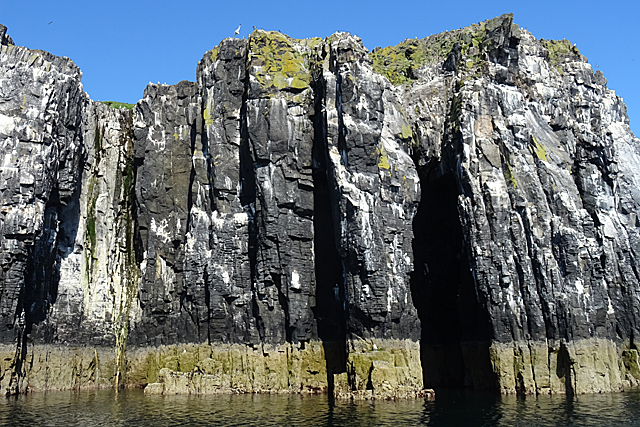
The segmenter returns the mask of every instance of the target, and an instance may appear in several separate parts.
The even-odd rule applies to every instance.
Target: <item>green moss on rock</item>
[[[640,360],[637,349],[628,349],[623,351],[621,357],[622,363],[626,371],[636,379],[640,381]]]
[[[287,36],[278,32],[254,31],[249,38],[250,58],[250,65],[254,70],[254,74],[260,85],[267,89],[275,89],[279,90],[290,88],[297,90],[303,90],[309,87],[312,78],[310,73],[308,64],[302,50],[297,47],[295,41]],[[320,42],[315,40],[310,43],[316,45]]]
[[[492,32],[506,25],[511,25],[511,35],[519,38],[519,30],[517,26],[512,24],[513,14],[507,14],[499,17],[456,30],[445,32],[422,39],[408,39],[397,45],[380,49],[376,48],[369,56],[373,64],[374,71],[387,77],[390,82],[395,85],[409,84],[418,79],[416,71],[429,64],[443,63],[456,44],[460,47],[462,58],[461,64],[468,70],[473,70],[485,63],[486,53],[495,48],[496,39]]]
[[[561,72],[561,66],[564,62],[579,61],[583,61],[584,57],[580,53],[578,49],[569,41],[565,39],[561,40],[549,40],[541,39],[540,41],[544,47],[548,50],[548,60],[551,66]]]
[[[482,61],[481,51],[482,43],[486,36],[485,23],[483,22],[465,28],[435,35],[422,39],[408,39],[398,45],[374,50],[370,55],[374,71],[387,77],[392,84],[399,85],[410,83],[417,80],[416,70],[430,63],[438,63],[444,61],[451,51],[456,43],[461,47],[462,54],[469,57],[470,64],[475,65]],[[470,47],[476,47],[475,52],[470,52]]]

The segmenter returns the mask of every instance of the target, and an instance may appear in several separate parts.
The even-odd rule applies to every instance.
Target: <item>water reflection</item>
[[[39,393],[0,400],[0,424],[11,426],[37,425],[42,426],[116,426],[149,425],[155,427],[181,425],[254,426],[391,426],[414,425],[441,426],[640,426],[640,393],[635,392],[568,397],[562,396],[545,396],[521,398],[455,391],[440,391],[435,401],[416,400],[392,402],[383,401],[363,402],[330,401],[327,396],[241,395],[201,396],[147,396],[138,390],[125,391],[116,396],[112,390],[90,392],[63,392]]]

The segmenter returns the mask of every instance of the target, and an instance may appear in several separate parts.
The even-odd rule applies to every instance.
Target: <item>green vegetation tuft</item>
[[[374,50],[370,55],[374,71],[387,77],[392,84],[399,85],[410,83],[417,79],[416,70],[430,63],[437,63],[445,60],[456,43],[461,47],[462,55],[467,57],[467,61],[463,61],[469,68],[478,65],[483,61],[482,46],[486,36],[485,21],[465,28],[435,35],[422,39],[408,39],[398,45]]]
[[[298,90],[303,90],[309,87],[312,78],[304,55],[294,47],[293,40],[287,36],[278,32],[255,31],[250,35],[251,66],[256,68],[255,77],[263,87],[279,89],[292,88]],[[313,47],[322,41],[313,39],[307,42],[308,47]]]
[[[134,109],[133,108],[136,104],[123,103],[119,102],[111,101],[102,101],[100,102],[104,104],[111,108],[116,109],[124,108],[130,110]]]
[[[548,40],[540,39],[542,45],[548,50],[549,54],[548,60],[551,66],[561,72],[560,65],[567,60],[571,61],[580,60],[584,60],[578,49],[569,41],[565,39],[561,40]]]
[[[486,60],[486,53],[494,49],[497,42],[494,32],[505,25],[511,25],[511,37],[519,37],[519,27],[512,23],[513,14],[507,14],[460,29],[442,33],[422,39],[408,39],[398,45],[380,49],[376,48],[369,56],[372,61],[374,71],[387,77],[392,84],[397,85],[409,84],[418,79],[415,71],[426,65],[444,62],[456,43],[460,46],[462,57],[460,65],[463,70],[471,71],[483,65]]]

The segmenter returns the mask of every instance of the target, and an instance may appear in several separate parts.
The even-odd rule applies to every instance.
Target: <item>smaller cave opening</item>
[[[489,350],[492,336],[490,320],[477,293],[472,269],[470,265],[465,237],[458,210],[458,201],[460,186],[453,172],[443,172],[438,166],[420,172],[422,194],[417,213],[413,221],[414,239],[413,243],[414,259],[414,271],[411,277],[412,297],[422,324],[421,343],[421,360],[425,387],[437,389],[461,388],[496,390],[497,380],[492,368]]]
[[[18,312],[24,309],[24,333],[30,336],[31,340],[47,342],[52,341],[52,332],[50,327],[42,322],[47,318],[50,307],[57,301],[60,276],[60,264],[62,259],[72,252],[77,230],[77,223],[79,216],[79,187],[68,200],[62,200],[58,188],[54,187],[51,192],[45,208],[42,232],[36,237],[28,255],[23,288],[18,306]]]

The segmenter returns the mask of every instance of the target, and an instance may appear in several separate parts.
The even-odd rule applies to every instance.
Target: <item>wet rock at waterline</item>
[[[296,40],[279,33],[256,30],[246,39],[227,39],[205,54],[197,68],[197,82],[147,86],[142,99],[129,109],[92,101],[82,90],[79,70],[70,60],[16,46],[0,26],[0,149],[2,153],[0,169],[0,337],[4,355],[0,383],[5,392],[128,385],[145,386],[148,393],[333,392],[337,397],[374,398],[421,396],[425,387],[466,387],[512,393],[574,393],[618,390],[637,384],[640,374],[636,344],[640,285],[637,274],[640,143],[630,131],[624,105],[570,42],[537,40],[507,15],[465,28],[368,52],[356,36],[339,32],[325,39]]]

